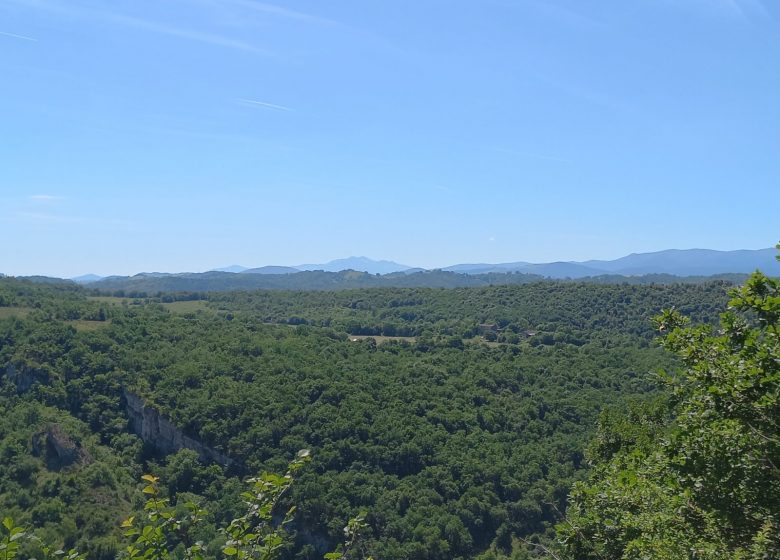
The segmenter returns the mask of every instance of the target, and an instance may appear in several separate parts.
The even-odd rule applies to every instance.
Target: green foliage
[[[38,545],[40,556],[43,560],[85,560],[85,556],[72,549],[68,551],[60,549],[55,550],[51,547],[43,543],[36,537],[21,527],[15,525],[13,521],[10,517],[5,517],[0,524],[0,560],[13,560],[22,555],[24,551],[22,547],[25,541],[31,541]]]
[[[19,554],[20,540],[26,536],[25,531],[20,527],[15,526],[13,521],[9,516],[2,519],[2,540],[0,540],[0,560],[13,560]]]
[[[339,545],[335,551],[325,554],[325,560],[342,560],[349,557],[351,551],[355,551],[359,552],[361,556],[366,556],[365,560],[373,560],[371,556],[367,556],[361,537],[370,527],[365,520],[366,512],[361,512],[355,517],[350,519],[344,529],[345,542]]]
[[[355,335],[383,336],[420,336],[426,334],[467,339],[482,335],[504,342],[511,338],[538,343],[549,334],[549,345],[557,341],[579,345],[601,333],[639,335],[650,340],[653,336],[647,319],[665,308],[675,306],[699,321],[711,321],[726,302],[725,283],[717,282],[695,285],[655,286],[607,285],[561,282],[538,282],[524,285],[438,290],[420,288],[408,289],[370,289],[333,292],[275,292],[263,291],[209,295],[210,307],[238,315],[257,317],[268,323],[329,327]],[[479,327],[485,324],[495,325],[494,331]]]
[[[132,560],[166,560],[174,556],[171,546],[177,543],[183,543],[184,549],[182,557],[186,560],[203,560],[204,547],[201,541],[191,542],[190,530],[201,522],[206,512],[193,502],[185,502],[186,515],[180,516],[175,508],[170,505],[168,498],[162,496],[158,485],[159,477],[146,474],[142,478],[146,484],[141,491],[148,496],[144,509],[145,523],[133,516],[125,520],[121,525],[124,530],[124,536],[132,540],[122,557]]]
[[[167,560],[173,558],[188,560],[202,560],[215,557],[201,541],[194,541],[192,535],[208,513],[194,502],[187,502],[178,507],[171,506],[169,498],[163,496],[159,484],[159,477],[147,474],[141,477],[144,483],[141,492],[147,497],[141,516],[131,516],[122,522],[123,535],[130,543],[118,558],[128,560]],[[245,514],[232,520],[222,531],[227,539],[220,549],[225,558],[243,560],[273,560],[279,558],[286,538],[285,527],[293,521],[294,506],[288,507],[280,520],[276,517],[283,498],[292,485],[294,475],[311,459],[309,450],[301,450],[289,465],[285,475],[264,472],[259,476],[248,480],[250,490],[241,494],[246,510]],[[2,520],[0,531],[0,560],[13,560],[22,553],[21,544],[24,539],[37,541],[43,560],[86,560],[84,556],[72,549],[68,552],[52,549],[23,528],[16,526],[9,516]],[[349,521],[344,530],[346,542],[335,551],[325,555],[325,559],[334,560],[345,558],[348,551],[361,548],[360,535],[367,527],[364,521],[365,513],[361,514]]]
[[[310,458],[309,450],[301,450],[289,465],[286,474],[282,476],[271,473],[264,473],[257,477],[249,479],[251,490],[241,495],[247,508],[246,514],[233,520],[225,529],[228,539],[222,550],[225,555],[242,560],[252,559],[263,560],[271,560],[277,556],[285,541],[285,527],[292,522],[295,506],[289,507],[278,524],[274,523],[274,515],[278,508],[283,497],[291,487],[294,475]]]
[[[163,495],[180,497],[174,517],[186,519],[185,501],[195,501],[212,513],[192,528],[192,542],[201,541],[210,556],[220,551],[227,536],[217,531],[241,515],[242,476],[259,471],[284,472],[288,457],[300,448],[311,448],[317,460],[299,475],[283,502],[297,504],[296,521],[285,525],[287,535],[278,552],[283,559],[310,560],[343,541],[343,526],[355,511],[367,510],[364,546],[382,560],[472,558],[484,553],[524,558],[522,539],[548,544],[572,483],[583,477],[583,452],[599,413],[607,405],[655,394],[649,371],[675,365],[668,353],[652,345],[653,331],[646,318],[671,305],[703,322],[713,322],[727,300],[724,284],[657,286],[597,285],[551,282],[454,290],[384,289],[310,293],[263,292],[210,295],[205,309],[174,313],[156,301],[139,299],[116,305],[105,299],[87,299],[85,292],[0,281],[0,290],[30,295],[11,304],[46,307],[47,311],[0,319],[0,394],[11,415],[0,419],[0,507],[24,525],[36,525],[42,539],[86,551],[90,558],[107,560],[115,555],[117,522],[143,507],[134,497],[133,481],[145,471],[161,475]],[[142,442],[132,434],[125,401],[129,393],[139,396],[185,437],[230,458],[229,467],[205,463],[195,444],[166,456],[152,441]],[[47,423],[61,424],[95,461],[61,466],[32,451],[32,440]],[[103,307],[109,320],[104,328],[87,332],[72,328],[70,310],[84,316]],[[350,340],[358,333],[410,335],[406,338]],[[630,437],[614,437],[600,452],[610,454]],[[355,546],[341,550],[347,559],[363,552]],[[184,555],[185,541],[175,540],[175,555]],[[203,298],[202,294],[176,294],[175,298]],[[653,438],[637,431],[630,439]],[[48,417],[31,421],[24,414]]]
[[[64,411],[40,404],[33,399],[0,394],[0,477],[0,509],[23,526],[36,526],[31,535],[62,549],[78,548],[94,559],[106,560],[116,555],[116,520],[128,512],[130,505],[126,492],[132,483],[133,475],[111,448],[99,444],[97,436],[91,433],[88,426]],[[25,543],[25,551],[39,555],[41,551],[32,540]]]
[[[220,548],[225,558],[243,560],[272,560],[279,558],[287,539],[286,527],[293,522],[295,506],[285,507],[282,516],[277,517],[284,498],[293,484],[294,476],[310,459],[310,452],[302,449],[289,464],[285,475],[266,472],[247,480],[250,489],[240,495],[247,513],[234,519],[221,530],[226,540]],[[144,505],[145,521],[130,517],[122,523],[126,537],[132,541],[123,557],[129,560],[166,560],[174,557],[189,560],[201,560],[212,556],[202,541],[192,542],[191,535],[208,513],[193,502],[183,503],[186,513],[183,517],[177,513],[177,508],[171,506],[169,500],[161,495],[158,477],[145,474],[142,478],[146,484],[141,491],[149,497]],[[325,554],[325,558],[331,560],[345,558],[346,552],[359,546],[361,532],[367,528],[363,513],[349,521],[344,530],[346,542],[333,552]],[[177,555],[177,546],[183,546],[183,550]]]
[[[722,315],[719,331],[707,326],[692,327],[676,310],[663,313],[656,321],[659,328],[666,336],[662,344],[680,356],[684,369],[663,378],[672,398],[669,404],[670,423],[661,414],[642,416],[644,436],[629,426],[610,423],[606,435],[602,427],[600,440],[610,439],[609,432],[619,432],[618,445],[598,445],[597,463],[587,483],[578,483],[573,489],[567,521],[558,528],[565,552],[571,559],[630,559],[649,558],[764,559],[780,555],[780,417],[780,283],[756,272],[742,288],[733,291],[728,311]]]
[[[305,271],[292,274],[238,274],[222,272],[190,273],[159,275],[138,275],[131,277],[115,277],[102,280],[90,286],[95,294],[112,294],[116,296],[143,299],[150,297],[159,298],[166,302],[174,301],[184,294],[199,294],[214,292],[275,290],[282,291],[327,291],[405,288],[467,288],[540,283],[544,280],[542,276],[516,272],[499,272],[475,274],[464,274],[450,271],[436,270],[409,273],[403,272],[381,275],[351,270],[337,272],[317,271]],[[746,278],[747,274],[724,274],[706,277],[682,277],[669,274],[650,274],[637,276],[607,275],[577,280],[578,284],[586,283],[647,285],[652,284],[702,283],[716,279],[740,282]]]

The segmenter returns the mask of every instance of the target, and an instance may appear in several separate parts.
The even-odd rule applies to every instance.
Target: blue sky
[[[761,248],[780,240],[780,4],[766,0],[319,0],[266,3],[252,0],[1,0],[0,19],[0,273],[23,275],[129,274],[144,271],[200,271],[227,265],[300,264],[360,254],[427,268],[463,262],[541,261],[604,258],[668,248]]]

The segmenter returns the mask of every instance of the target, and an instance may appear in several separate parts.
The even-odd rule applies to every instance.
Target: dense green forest
[[[512,272],[495,272],[476,274],[469,274],[440,270],[430,270],[414,272],[399,272],[381,275],[352,270],[332,272],[318,270],[279,274],[239,274],[224,272],[186,273],[143,273],[129,277],[110,277],[88,284],[94,292],[144,297],[162,292],[204,292],[250,290],[305,290],[330,291],[375,288],[459,288],[525,284],[543,281],[545,277],[535,274]],[[670,274],[656,273],[626,276],[617,274],[608,274],[579,279],[575,282],[642,285],[687,283],[696,284],[708,281],[721,280],[732,282],[743,282],[748,274],[728,273],[709,277],[695,276],[677,276]]]
[[[342,539],[344,522],[361,510],[367,510],[365,544],[376,559],[528,557],[552,542],[573,483],[587,476],[585,452],[604,407],[643,407],[659,398],[657,370],[676,368],[677,358],[653,341],[658,332],[650,318],[671,307],[698,323],[714,324],[729,298],[726,282],[656,285],[543,282],[455,289],[393,288],[314,292],[173,293],[151,298],[106,297],[65,283],[48,284],[0,278],[0,458],[0,512],[36,529],[45,540],[85,551],[90,558],[112,559],[120,549],[120,521],[144,505],[136,481],[145,471],[159,475],[165,492],[183,501],[196,500],[210,513],[198,531],[212,556],[226,539],[217,529],[241,513],[242,478],[264,469],[281,472],[300,448],[311,449],[313,459],[300,472],[288,498],[298,508],[283,552],[286,558],[318,558]]]
[[[664,398],[631,406],[626,412],[602,414],[597,436],[589,447],[589,459],[594,467],[586,480],[576,483],[573,489],[567,519],[558,526],[563,558],[578,560],[652,558],[726,560],[761,560],[780,557],[780,423],[780,283],[756,272],[741,289],[735,291],[717,329],[709,325],[690,326],[690,320],[674,310],[667,310],[655,320],[663,335],[663,345],[681,357],[683,367],[663,376]]]

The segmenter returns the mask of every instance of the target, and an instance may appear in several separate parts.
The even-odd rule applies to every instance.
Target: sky
[[[458,263],[603,259],[670,248],[753,249],[774,246],[780,233],[780,1],[756,0],[279,0],[0,0],[0,272],[13,275],[133,274],[143,271],[202,271],[229,265],[294,265],[359,255],[430,268]]]

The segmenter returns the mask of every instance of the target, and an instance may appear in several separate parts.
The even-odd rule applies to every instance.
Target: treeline
[[[141,274],[130,277],[110,277],[89,285],[93,289],[105,293],[123,292],[127,294],[146,295],[175,291],[198,291],[277,290],[312,290],[325,291],[385,287],[427,287],[436,288],[475,287],[496,284],[520,284],[543,280],[538,275],[515,273],[497,273],[470,275],[438,270],[409,273],[402,272],[383,275],[347,270],[342,272],[306,271],[290,274],[241,274],[217,272],[169,274]]]
[[[418,336],[426,334],[454,336],[467,339],[481,334],[492,340],[515,342],[525,338],[552,343],[556,341],[583,343],[595,336],[636,335],[650,340],[654,335],[650,318],[665,308],[674,306],[697,322],[712,321],[726,302],[728,283],[721,281],[698,284],[643,286],[623,284],[595,284],[549,281],[524,285],[445,290],[427,289],[379,289],[332,292],[268,292],[264,291],[211,294],[207,297],[214,308],[225,311],[250,314],[270,323],[300,324],[334,328],[354,335]]]
[[[656,321],[665,346],[680,356],[684,367],[662,378],[665,398],[602,414],[597,435],[587,452],[594,467],[586,480],[575,485],[566,522],[559,525],[560,557],[573,560],[644,558],[726,560],[761,560],[780,557],[780,416],[780,283],[756,272],[734,295],[717,328],[706,325],[691,326],[687,318],[675,311],[666,311]]]
[[[88,285],[97,294],[108,294],[124,297],[155,297],[168,292],[215,292],[257,290],[330,291],[375,288],[459,288],[525,284],[543,281],[545,277],[520,272],[468,274],[439,270],[393,273],[383,275],[348,270],[340,272],[306,271],[288,274],[263,274],[214,272],[166,274],[141,274],[130,277],[109,277]],[[710,277],[680,277],[667,274],[650,274],[637,276],[606,275],[567,281],[581,283],[646,285],[695,284],[716,281],[739,283],[747,278],[747,274],[722,274]]]

